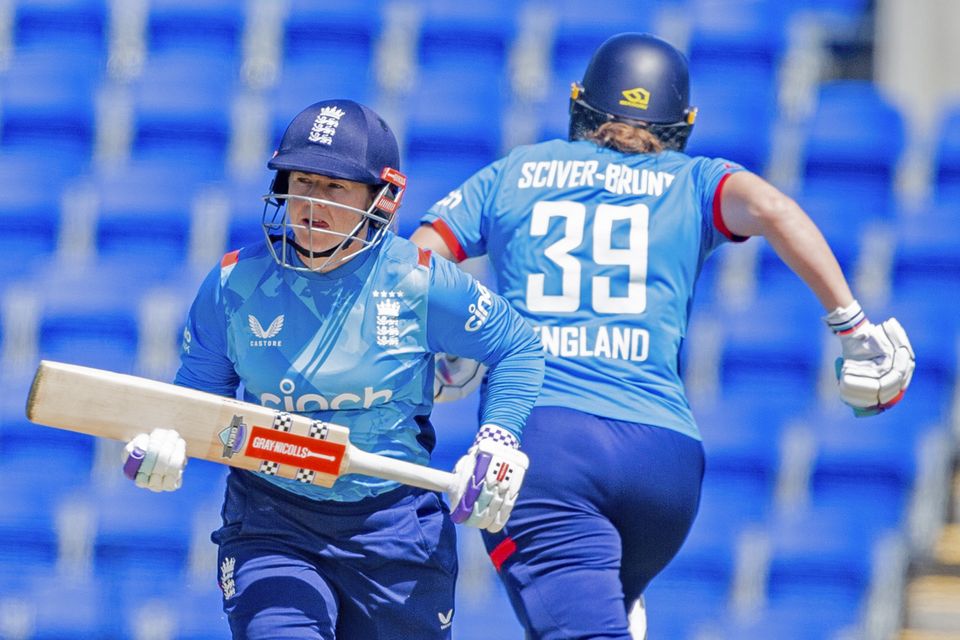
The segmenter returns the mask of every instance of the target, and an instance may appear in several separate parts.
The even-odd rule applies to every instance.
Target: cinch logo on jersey
[[[260,396],[260,402],[263,406],[280,409],[289,412],[307,412],[327,410],[368,409],[376,404],[385,404],[391,400],[393,391],[389,389],[376,390],[372,387],[368,386],[363,389],[362,396],[356,393],[348,392],[342,393],[330,398],[317,394],[310,393],[299,396],[294,396],[295,384],[292,380],[285,378],[280,381],[279,389],[282,396],[264,392]]]
[[[531,188],[553,188],[557,189],[600,186],[607,191],[619,195],[625,194],[661,196],[672,183],[675,176],[667,172],[644,169],[634,169],[626,165],[614,163],[608,164],[604,172],[599,172],[599,162],[592,160],[585,161],[579,160],[569,161],[549,160],[551,161],[527,162],[521,165],[517,187],[522,189]]]
[[[262,347],[269,346],[278,347],[282,346],[282,340],[273,340],[283,328],[284,320],[284,315],[282,314],[274,319],[266,330],[264,329],[258,319],[252,315],[248,315],[248,324],[252,334],[258,339],[248,341],[251,347]]]
[[[489,290],[481,284],[477,283],[479,294],[476,304],[469,305],[468,310],[471,314],[463,328],[470,333],[480,329],[489,316],[490,310],[493,303],[493,299]]]
[[[595,357],[640,362],[647,360],[649,353],[649,334],[648,330],[629,327],[614,327],[598,326],[595,330],[584,327],[535,326],[534,330],[540,337],[544,351],[551,355],[559,357]]]
[[[310,142],[331,146],[341,119],[346,112],[334,106],[322,108],[315,120],[308,138]]]

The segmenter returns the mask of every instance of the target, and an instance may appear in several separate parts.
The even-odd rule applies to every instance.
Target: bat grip
[[[452,489],[455,482],[455,476],[451,473],[435,469],[421,465],[363,451],[350,445],[345,473],[356,473],[395,481],[404,484],[428,490],[447,493]]]

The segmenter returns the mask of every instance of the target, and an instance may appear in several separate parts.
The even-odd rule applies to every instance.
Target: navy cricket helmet
[[[399,150],[395,136],[385,121],[370,108],[350,100],[338,99],[318,102],[301,111],[286,128],[278,148],[266,166],[276,171],[269,194],[264,197],[265,204],[262,222],[268,245],[280,266],[302,271],[318,269],[294,265],[287,248],[292,248],[305,257],[327,257],[320,270],[347,260],[358,252],[347,250],[358,243],[365,249],[377,246],[392,223],[406,187],[406,177],[399,172]],[[289,193],[290,171],[316,174],[371,185],[372,199],[367,209],[358,209],[327,200]],[[314,226],[314,205],[330,207],[357,215],[356,224],[350,233],[344,234]],[[308,226],[290,219],[287,204],[291,201],[306,202],[310,207],[310,222]],[[337,246],[321,251],[315,249],[312,243],[313,233],[333,235],[341,240]],[[304,247],[295,240],[296,229],[309,231],[310,244]],[[279,252],[274,246],[278,241],[280,245]]]
[[[382,173],[385,168],[399,170],[399,150],[395,136],[385,121],[371,109],[352,100],[338,99],[318,102],[301,111],[286,128],[277,151],[268,163],[268,168],[278,171],[272,189],[276,193],[286,193],[289,171],[295,170],[375,185],[384,183]]]
[[[593,54],[580,83],[573,82],[570,103],[569,140],[583,139],[603,123],[615,121],[646,128],[659,138],[667,149],[684,150],[698,110],[689,105],[689,76],[687,62],[683,54],[667,42],[650,34],[638,33],[622,33],[609,38]]]

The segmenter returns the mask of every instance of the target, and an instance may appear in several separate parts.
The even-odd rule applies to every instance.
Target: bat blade
[[[454,481],[453,474],[359,450],[351,444],[347,427],[171,384],[119,373],[53,361],[40,361],[26,403],[26,418],[38,424],[126,442],[138,434],[158,428],[174,429],[185,439],[187,456],[323,486],[331,486],[338,476],[348,473],[359,473],[392,480],[435,491],[447,491]]]

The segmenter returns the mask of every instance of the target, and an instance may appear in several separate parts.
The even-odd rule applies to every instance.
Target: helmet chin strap
[[[300,255],[310,259],[321,258],[321,257],[325,258],[331,256],[341,245],[336,245],[326,250],[320,251],[312,251],[299,244],[296,240],[291,238],[288,242]]]

